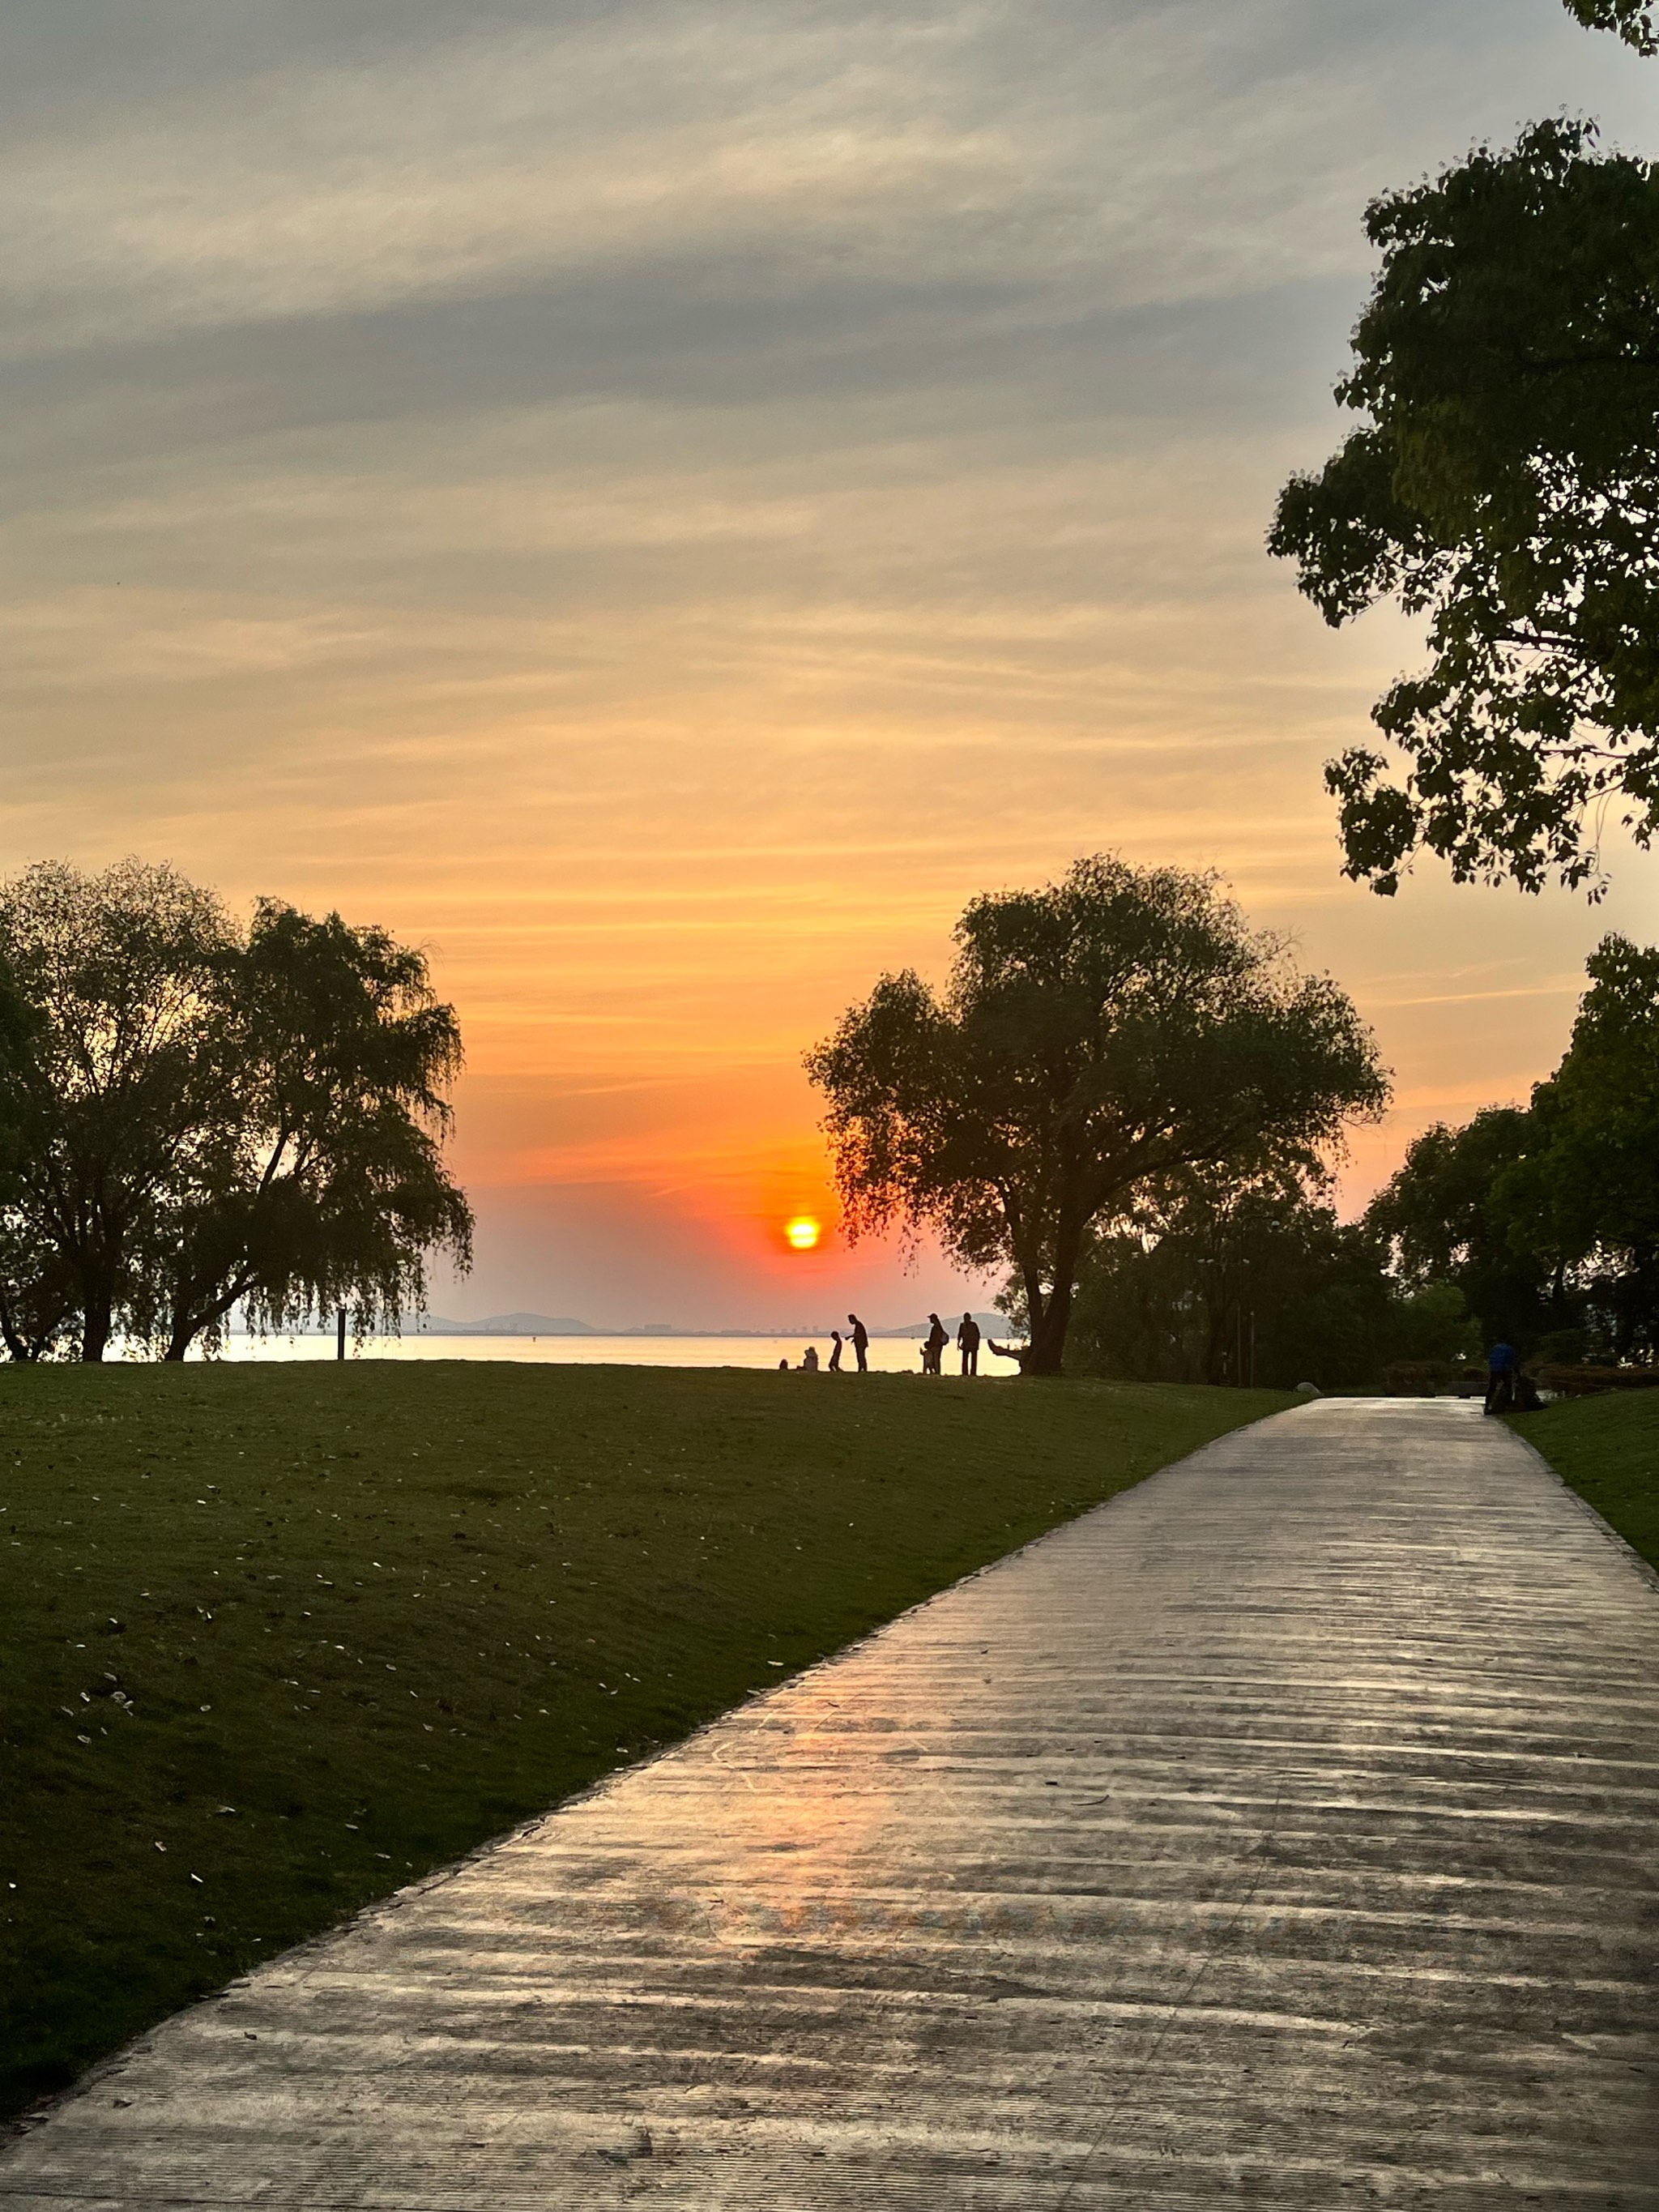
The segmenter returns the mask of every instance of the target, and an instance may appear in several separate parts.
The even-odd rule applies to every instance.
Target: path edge
[[[1642,1580],[1659,1595],[1659,1569],[1645,1559],[1551,1463],[1535,1443],[1506,1421],[1505,1428],[1604,1537]]]
[[[240,1995],[260,1975],[280,1964],[302,1961],[364,1924],[455,1880],[478,1861],[517,1840],[532,1837],[550,1820],[599,1796],[620,1781],[678,1754],[739,1714],[764,1705],[817,1669],[836,1666],[957,1591],[1017,1560],[1060,1533],[1104,1512],[1158,1478],[1188,1465],[1237,1437],[1304,1410],[1294,1403],[1229,1430],[1147,1473],[1116,1492],[961,1577],[781,1680],[758,1688],[672,1743],[610,1771],[410,1883],[361,1906],[348,1917],[273,1955],[142,2030],[127,2043],[95,2061],[70,2084],[0,2123],[0,2167],[11,2150],[66,2107],[117,2076],[131,2057],[146,2055],[149,2039],[170,2025]]]

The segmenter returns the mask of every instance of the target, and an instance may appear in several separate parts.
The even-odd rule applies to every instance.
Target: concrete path
[[[1322,1401],[1217,1443],[641,1768],[155,2032],[0,2160],[0,2212],[163,2206],[563,2212],[611,2206],[1080,2212],[1103,2207],[1659,2207],[1659,1589],[1509,1432],[1454,1402]]]

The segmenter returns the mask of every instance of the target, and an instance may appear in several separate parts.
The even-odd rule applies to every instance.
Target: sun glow
[[[798,1251],[809,1251],[816,1248],[820,1240],[822,1231],[820,1223],[811,1216],[802,1215],[791,1218],[785,1226],[786,1239],[792,1249]]]

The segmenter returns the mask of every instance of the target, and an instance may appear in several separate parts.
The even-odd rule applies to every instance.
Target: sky
[[[984,1294],[931,1256],[842,1242],[802,1053],[887,969],[945,975],[953,921],[976,892],[1050,880],[1082,852],[1220,869],[1251,916],[1344,982],[1376,1029],[1397,1085],[1389,1123],[1357,1133],[1344,1190],[1357,1206],[1423,1127],[1527,1091],[1563,1048],[1588,951],[1607,928],[1659,938],[1659,862],[1617,851],[1607,902],[1452,887],[1430,866],[1389,902],[1342,880],[1321,762],[1369,731],[1369,703],[1418,653],[1412,630],[1386,609],[1331,634],[1261,546],[1278,485],[1326,457],[1345,427],[1329,396],[1371,269],[1362,205],[1544,112],[1592,112],[1613,145],[1659,139],[1659,68],[1575,27],[1555,0],[984,0],[964,5],[557,0],[11,0],[0,35],[0,460],[9,513],[0,646],[0,872],[40,858],[169,860],[240,908],[264,892],[422,944],[467,1040],[453,1158],[479,1216],[476,1271],[433,1302],[469,1317],[522,1308],[610,1325],[820,1326],[851,1304],[884,1324]],[[805,1211],[829,1224],[817,1251],[791,1253],[781,1224]]]

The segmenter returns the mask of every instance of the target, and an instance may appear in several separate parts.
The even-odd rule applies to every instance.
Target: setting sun
[[[793,1218],[786,1224],[785,1236],[791,1248],[799,1251],[808,1251],[816,1248],[821,1237],[821,1225],[816,1218],[805,1215]]]

